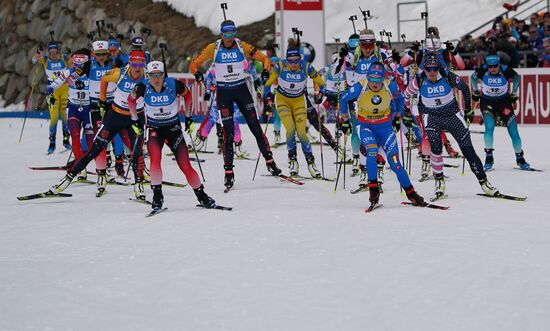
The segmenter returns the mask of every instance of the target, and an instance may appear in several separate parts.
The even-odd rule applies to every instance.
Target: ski
[[[460,155],[455,156],[447,155],[443,156],[443,158],[456,159],[462,158],[463,156],[459,154]]]
[[[276,176],[274,176],[270,174],[263,174],[260,176],[269,177],[277,177],[282,181],[286,181],[300,186],[305,184],[305,183],[292,177],[281,174]]]
[[[450,206],[444,206],[428,203],[426,203],[422,205],[416,205],[411,202],[405,201],[400,203],[403,205],[409,205],[417,207],[422,207],[429,208],[433,209],[446,210],[450,208]]]
[[[106,190],[102,189],[104,190],[98,190],[100,191],[96,192],[96,195],[94,195],[98,198],[99,198],[105,194]]]
[[[366,210],[365,208],[365,213],[369,213],[376,209],[377,209],[383,206],[383,204],[380,204],[379,203],[369,206]]]
[[[350,190],[351,195],[352,194],[356,194],[362,192],[367,192],[369,191],[368,186],[364,186],[366,187],[359,187],[355,189]]]
[[[152,202],[144,199],[129,198],[130,201],[132,201],[145,204],[152,205]]]
[[[525,171],[540,172],[544,172],[544,170],[535,168],[531,168],[531,167],[527,169],[525,169],[518,167],[514,167],[514,169]]]
[[[433,202],[441,200],[448,198],[448,195],[444,194],[436,194],[435,196],[429,199],[431,203],[432,202]]]
[[[232,188],[233,187],[226,187],[223,192],[225,193],[229,193]]]
[[[34,167],[30,166],[32,167],[27,167],[31,170],[67,170],[67,166],[48,166],[38,167]]]
[[[459,168],[459,165],[444,163],[443,166],[449,168]]]
[[[239,156],[235,156],[235,159],[242,160],[247,160],[256,161],[256,159],[245,156],[246,157]]]
[[[167,209],[165,206],[164,208],[154,209],[144,217],[150,217],[158,214],[162,212],[167,210]]]
[[[200,207],[206,209],[215,209],[227,211],[231,211],[232,209],[232,207],[227,207],[219,205],[215,205],[212,207],[207,207],[200,204],[195,205],[198,207]]]
[[[493,198],[497,198],[510,200],[517,201],[524,201],[528,198],[526,197],[520,197],[503,194],[502,194],[499,192],[498,192],[494,195],[488,195],[484,193],[477,193],[478,196],[481,196]]]
[[[189,160],[195,162],[197,162],[197,159],[198,158],[193,157],[189,157]],[[205,161],[204,159],[200,159],[199,157],[198,161],[199,160],[198,162],[202,163],[206,162]],[[171,160],[176,161],[176,158],[174,157],[171,158],[173,159]]]
[[[72,183],[92,184],[95,184],[95,182],[87,179],[77,179]]]
[[[309,180],[326,181],[333,182],[336,180],[331,178],[321,177],[317,178],[313,177],[295,176],[289,176],[292,178],[298,180]]]
[[[72,194],[64,193],[54,193],[51,191],[47,191],[41,193],[33,194],[25,196],[20,196],[16,198],[20,201],[23,201],[37,199],[45,198],[66,197],[72,197]]]

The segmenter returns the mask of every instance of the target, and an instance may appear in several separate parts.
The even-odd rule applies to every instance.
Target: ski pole
[[[324,164],[323,149],[323,145],[322,128],[321,114],[320,109],[320,105],[317,105],[318,121],[320,137],[320,152],[321,160],[322,176],[325,177],[324,170]]]
[[[345,166],[345,146],[342,154],[343,156],[342,160],[341,161],[339,165],[338,163],[338,168],[337,175],[334,188],[333,193],[336,193],[339,180],[342,167],[343,163]],[[347,143],[347,136],[348,135],[344,134],[344,145],[348,144]]]
[[[403,131],[400,123],[400,128],[399,133],[400,131],[400,142],[401,160],[404,161],[404,155],[403,138]],[[403,193],[403,189],[401,185],[400,187],[400,192],[401,196]],[[408,130],[411,130],[409,127]]]
[[[259,153],[258,151],[258,155],[254,171],[252,179],[252,181],[254,181],[256,174],[260,158],[261,154],[261,150]],[[266,124],[266,126],[263,133],[264,135],[265,136],[267,132],[269,124],[269,117]]]
[[[17,142],[21,143],[22,137],[24,130],[28,113],[32,105],[32,98],[35,86],[36,78],[39,70],[38,61],[35,65],[35,73],[33,77],[33,81],[30,94],[25,108],[25,114],[23,123],[22,128],[20,134],[19,141]]]

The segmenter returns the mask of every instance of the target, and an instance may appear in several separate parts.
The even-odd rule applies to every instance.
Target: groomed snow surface
[[[4,149],[0,166],[0,330],[346,330],[547,330],[550,323],[550,204],[548,200],[550,161],[547,145],[550,127],[520,126],[527,161],[547,172],[537,173],[514,170],[515,162],[511,144],[504,128],[497,128],[495,148],[496,170],[489,174],[491,181],[505,193],[529,196],[524,203],[475,196],[481,191],[471,171],[460,177],[460,169],[446,169],[449,199],[439,203],[452,205],[448,211],[402,206],[396,177],[386,170],[382,208],[365,215],[369,193],[351,195],[348,190],[357,186],[358,178],[346,178],[346,188],[332,194],[333,183],[308,181],[301,187],[262,175],[268,173],[262,160],[255,182],[251,180],[255,161],[237,160],[235,191],[223,194],[221,155],[203,153],[206,191],[220,204],[235,207],[232,212],[198,209],[192,189],[164,187],[166,212],[151,218],[144,218],[150,207],[128,200],[133,196],[132,187],[108,186],[108,194],[96,199],[94,185],[74,184],[66,190],[74,197],[18,202],[15,197],[46,190],[64,175],[61,171],[30,171],[27,166],[61,165],[67,160],[68,152],[47,156],[47,121],[28,119],[22,143],[17,143],[23,119],[0,119],[0,141]],[[418,183],[421,161],[414,159],[413,181],[420,194],[429,197],[433,190],[433,181]],[[183,176],[170,157],[164,157],[165,180],[184,182]],[[326,177],[335,178],[334,153],[324,146]],[[258,150],[247,127],[242,127],[245,149],[255,156]],[[286,150],[282,146],[274,151],[276,161],[286,172]],[[482,135],[472,134],[478,154],[483,152]],[[302,174],[308,171],[301,151],[299,157]],[[213,133],[207,149],[215,149]],[[313,148],[320,167],[319,146]],[[444,159],[449,163],[460,164],[461,160]],[[273,139],[271,128],[267,137]]]

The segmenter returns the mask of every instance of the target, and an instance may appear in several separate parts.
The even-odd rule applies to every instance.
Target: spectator
[[[541,60],[539,64],[539,67],[550,67],[550,38],[545,38],[543,41],[543,45],[544,53]]]

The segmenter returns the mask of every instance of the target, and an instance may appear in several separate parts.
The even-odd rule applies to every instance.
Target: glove
[[[261,81],[258,79],[257,78],[254,82],[254,87],[256,91],[261,85]]]
[[[413,118],[410,109],[406,108],[404,109],[403,124],[408,128],[410,128],[414,126]]]
[[[47,92],[45,93],[49,95],[53,94],[54,90],[53,87],[47,87]]]
[[[411,47],[411,50],[414,52],[419,52],[420,48],[421,45],[419,41],[415,41],[415,43],[414,41]]]
[[[185,130],[190,134],[194,132],[194,123],[192,117],[193,116],[188,116],[190,117],[185,117]]]
[[[392,54],[391,56],[392,60],[396,63],[400,63],[401,57],[399,54],[399,52],[395,49],[392,50]]]
[[[132,126],[131,126],[134,132],[139,136],[141,136],[143,133],[143,128],[140,122],[139,123],[139,119],[135,119],[137,120],[132,120]]]
[[[75,83],[75,85],[76,89],[81,90],[85,88],[85,86],[84,82],[83,82],[79,80],[78,79]]]
[[[102,100],[98,100],[97,105],[99,111],[102,117],[103,117],[107,108],[106,102]]]
[[[50,107],[54,105],[56,100],[55,101],[55,97],[51,94],[49,94],[46,98],[46,102],[48,106],[49,107]]]
[[[269,79],[270,74],[268,70],[266,69],[264,69],[261,74],[261,80],[265,82]]]
[[[342,120],[340,120],[339,127],[340,130],[346,135],[350,134],[352,130],[351,129],[351,124],[349,120],[349,119],[344,121]]]
[[[337,97],[327,97],[329,104],[330,107],[336,107],[338,102]]]
[[[204,81],[204,75],[199,71],[197,71],[194,76],[195,77],[195,81],[198,83],[200,83]]]
[[[516,103],[518,99],[518,96],[515,94],[510,94],[509,97],[510,102],[512,103]]]
[[[393,131],[397,133],[398,132],[399,132],[401,124],[401,119],[399,115],[396,115],[392,121],[392,123]]]
[[[453,42],[447,41],[445,42],[446,48],[449,52],[452,52],[455,48],[453,44],[451,43]]]
[[[211,93],[207,92],[206,91],[203,97],[204,101],[209,101],[211,97]]]
[[[314,100],[315,104],[319,105],[320,104],[322,103],[323,99],[323,93],[319,91],[320,92],[317,92],[314,96]]]
[[[344,46],[340,49],[339,54],[340,59],[341,59],[345,58],[348,54],[349,52],[348,48]]]
[[[472,99],[474,102],[478,102],[480,99],[481,98],[480,93],[478,90],[475,90],[472,95]]]
[[[273,111],[272,102],[270,101],[268,102],[269,98],[268,100],[264,100],[264,107],[263,111],[265,116],[269,118],[273,113]]]
[[[466,111],[465,109],[465,113],[464,117],[467,124],[467,126],[469,126],[473,120],[474,116],[474,112],[473,109],[467,109]]]

